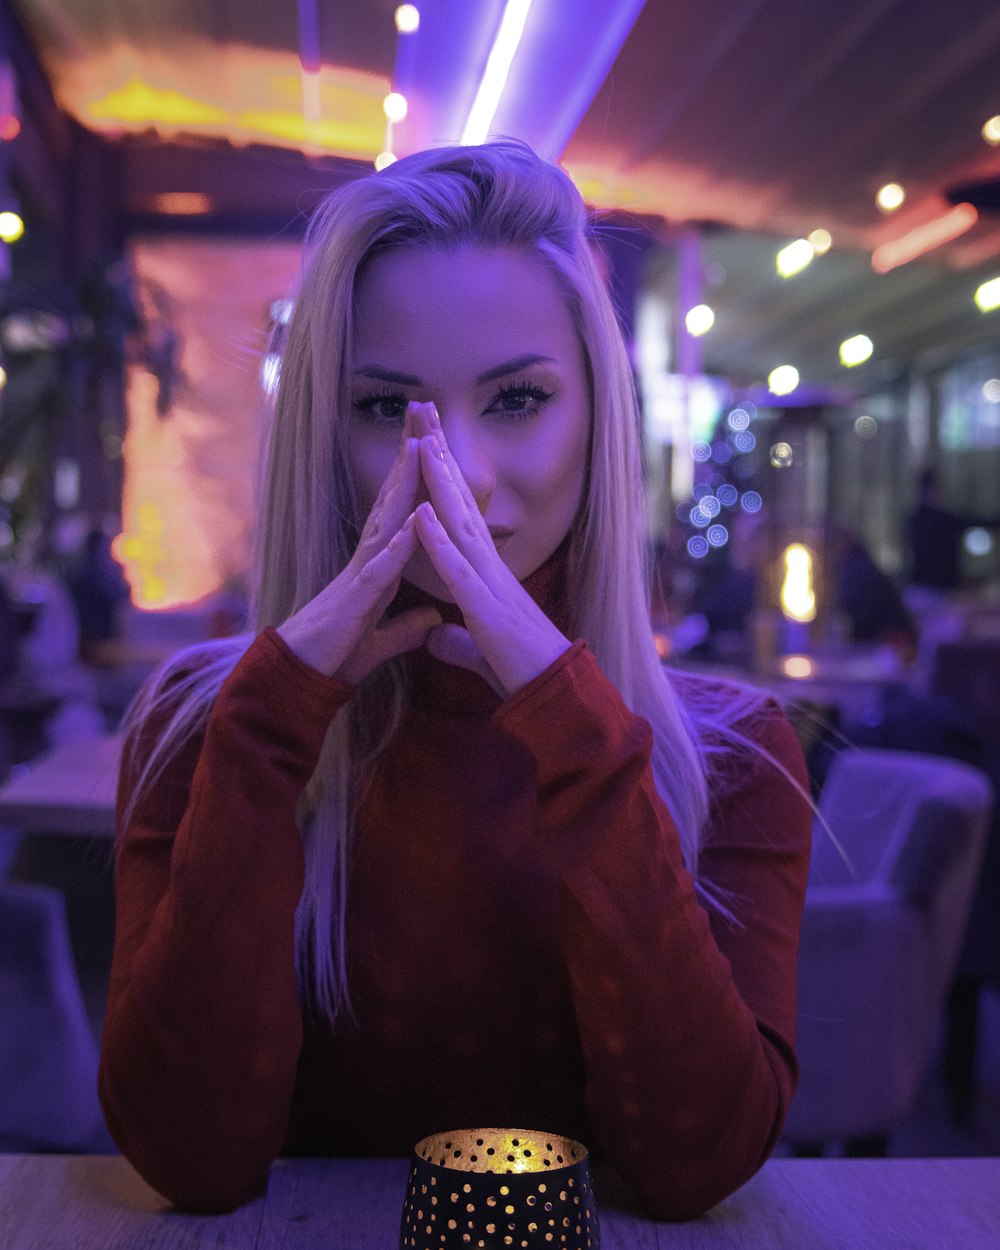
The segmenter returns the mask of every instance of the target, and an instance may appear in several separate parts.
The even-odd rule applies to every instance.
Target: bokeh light
[[[981,284],[977,289],[974,298],[977,305],[983,312],[988,312],[1000,307],[1000,276]]]
[[[858,437],[867,440],[875,437],[878,431],[878,423],[872,416],[865,414],[859,416],[854,423],[854,431]]]
[[[727,419],[727,423],[730,429],[734,431],[739,431],[746,430],[751,422],[750,414],[743,408],[736,408],[730,412]]]
[[[383,99],[383,110],[388,120],[394,124],[405,119],[408,109],[408,104],[405,96],[398,92],[391,92]]]
[[[810,264],[815,255],[815,250],[812,244],[806,239],[800,238],[787,245],[778,252],[776,258],[776,270],[781,277],[788,278],[798,273]]]
[[[739,493],[736,487],[728,482],[718,487],[717,496],[721,504],[727,507],[731,507],[737,503]]]
[[[5,243],[12,243],[21,238],[24,232],[24,224],[22,219],[17,213],[8,210],[0,213],[0,239]]]
[[[414,4],[403,4],[397,7],[394,17],[396,27],[399,32],[405,34],[414,33],[419,29],[420,19],[419,11]]]
[[[782,469],[790,467],[793,463],[794,455],[792,446],[788,443],[783,441],[779,441],[772,445],[769,452],[769,457],[771,465],[775,468]]]
[[[727,543],[729,536],[729,532],[725,525],[719,524],[714,524],[707,530],[706,537],[709,545],[715,548],[721,548]]]
[[[780,396],[792,393],[797,387],[799,383],[799,374],[797,369],[793,366],[785,364],[779,366],[772,370],[768,377],[768,387],[772,394]]]
[[[721,465],[727,464],[731,460],[733,453],[733,448],[726,442],[720,442],[713,445],[712,452],[713,461]]]
[[[963,537],[963,546],[970,555],[982,557],[990,554],[993,548],[993,540],[988,530],[979,526],[968,529]]]
[[[715,313],[708,305],[700,304],[690,308],[685,317],[685,323],[688,333],[696,337],[703,335],[713,327],[715,320]]]
[[[755,435],[749,430],[744,430],[735,434],[733,438],[733,443],[736,450],[742,453],[748,453],[756,447],[757,440]]]
[[[874,347],[872,340],[865,334],[857,334],[845,340],[840,344],[839,353],[841,364],[846,367],[854,367],[863,363],[871,357]]]
[[[702,498],[699,505],[703,512],[713,518],[718,515],[721,510],[721,504],[718,498],[713,494],[709,494]]]
[[[905,201],[906,193],[903,187],[895,182],[890,182],[881,187],[876,196],[876,204],[883,213],[890,213],[899,209]]]

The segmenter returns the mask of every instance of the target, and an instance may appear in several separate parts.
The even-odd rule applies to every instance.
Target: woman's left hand
[[[420,439],[420,468],[430,499],[417,507],[415,518],[418,537],[436,571],[464,615],[465,627],[445,623],[431,630],[425,644],[432,656],[479,673],[505,699],[533,680],[572,645],[524,589],[499,555],[481,512],[448,446],[439,422],[435,422],[435,429]]]

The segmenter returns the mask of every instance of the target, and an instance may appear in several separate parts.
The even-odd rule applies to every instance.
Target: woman
[[[227,1210],[255,1193],[277,1154],[407,1154],[420,1136],[446,1127],[533,1126],[577,1136],[616,1165],[654,1216],[683,1219],[700,1213],[748,1179],[775,1146],[794,1083],[795,954],[809,843],[801,755],[781,713],[738,692],[667,677],[657,660],[648,626],[637,421],[626,352],[590,246],[584,206],[567,178],[516,143],[419,153],[333,193],[313,223],[262,461],[254,639],[226,640],[176,660],[133,711],[122,781],[118,928],[103,1047],[101,1091],[109,1128],[141,1174],[182,1207]]]

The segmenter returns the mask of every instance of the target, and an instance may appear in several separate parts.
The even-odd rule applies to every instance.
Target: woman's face
[[[569,530],[580,505],[585,483],[591,414],[583,351],[557,283],[542,262],[515,249],[468,247],[455,250],[400,250],[378,257],[363,274],[356,292],[351,375],[350,458],[366,515],[398,452],[407,402],[434,402],[444,433],[506,565],[522,581],[554,552]],[[449,597],[425,554],[419,551],[405,571],[408,581],[443,600]]]

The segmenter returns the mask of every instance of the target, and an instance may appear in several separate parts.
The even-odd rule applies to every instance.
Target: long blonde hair
[[[686,865],[697,875],[699,843],[707,812],[706,748],[691,715],[680,703],[656,653],[650,629],[639,419],[629,363],[616,316],[596,260],[588,212],[569,178],[518,142],[502,141],[475,147],[445,148],[418,153],[330,193],[307,232],[301,278],[283,346],[277,398],[265,415],[259,450],[251,621],[253,631],[279,625],[321,591],[349,561],[363,521],[345,450],[353,295],[360,270],[376,256],[394,248],[512,247],[539,258],[557,279],[584,348],[593,412],[587,495],[570,535],[568,576],[574,635],[584,638],[628,706],[649,721],[654,731],[652,766],[656,783],[676,822]],[[302,997],[331,1019],[350,1009],[344,928],[352,831],[365,776],[398,725],[408,698],[399,661],[376,670],[334,720],[297,815],[305,846],[306,878],[296,923],[296,958]],[[158,739],[146,760],[139,760],[122,826],[181,744],[202,726],[223,681],[249,643],[246,636],[181,654],[150,684],[130,711],[127,728],[133,732],[155,716]]]

